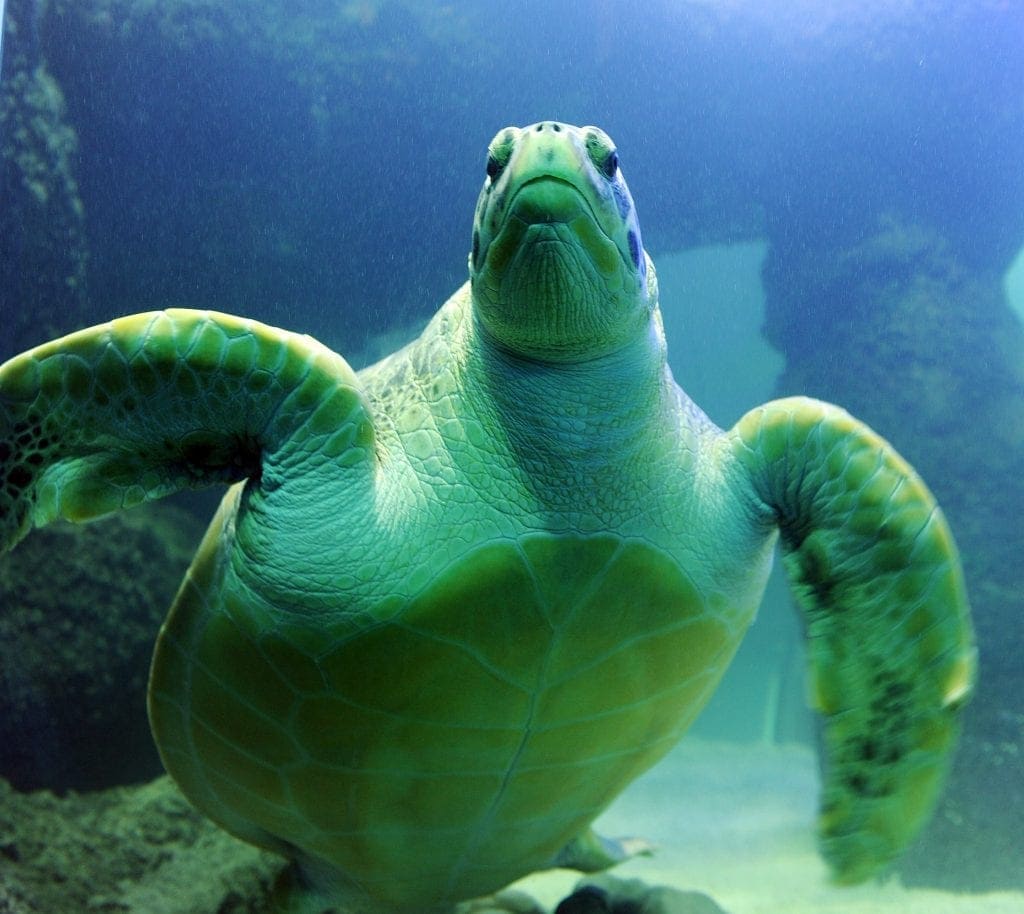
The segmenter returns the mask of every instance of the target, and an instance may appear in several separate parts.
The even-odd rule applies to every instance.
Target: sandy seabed
[[[1024,914],[1024,893],[958,894],[902,887],[895,878],[855,888],[833,887],[815,848],[813,832],[818,791],[816,761],[807,747],[754,746],[690,740],[631,787],[596,824],[603,834],[642,836],[658,846],[655,856],[633,860],[615,870],[617,876],[704,894],[731,914]],[[0,914],[80,914],[85,911],[158,914],[264,914],[267,889],[281,861],[231,839],[192,810],[166,777],[144,786],[57,798],[47,793],[19,794],[0,781]],[[576,886],[578,874],[555,871],[529,877],[516,884],[550,910]]]
[[[629,788],[595,825],[603,835],[641,835],[659,848],[653,857],[636,859],[615,869],[615,875],[706,894],[730,914],[1024,914],[1024,892],[964,894],[903,887],[895,877],[858,887],[836,887],[829,882],[827,868],[816,851],[814,831],[819,789],[817,763],[813,752],[802,746],[763,746],[687,740],[654,769]],[[547,905],[555,903],[577,882],[575,875],[560,872],[536,875],[518,884]]]

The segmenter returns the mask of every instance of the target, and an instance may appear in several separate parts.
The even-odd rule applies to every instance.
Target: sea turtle
[[[296,861],[280,897],[297,910],[308,899],[386,910],[440,910],[544,867],[604,868],[639,846],[600,838],[588,826],[622,789],[674,745],[711,695],[759,605],[777,539],[807,616],[813,705],[824,714],[828,772],[820,822],[823,851],[840,882],[861,881],[894,859],[926,818],[944,776],[974,672],[973,635],[956,549],[946,522],[924,484],[883,439],[835,406],[801,397],[770,402],[722,432],[675,384],[667,366],[655,278],[614,146],[604,131],[548,121],[500,131],[491,143],[474,223],[468,282],[444,305],[415,342],[359,373],[314,339],[218,312],[178,309],[132,315],[41,345],[0,367],[0,542],[10,548],[29,528],[59,517],[84,520],[188,487],[232,482],[175,600],[156,646],[148,697],[153,731],[167,769],[195,805],[232,834]]]

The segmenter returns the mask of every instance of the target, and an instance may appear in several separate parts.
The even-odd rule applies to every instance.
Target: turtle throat
[[[604,233],[581,196],[556,179],[531,183],[520,189],[472,278],[474,310],[484,330],[499,345],[515,354],[542,361],[583,361],[617,350],[644,332],[652,314],[646,284],[632,263],[625,261],[616,243]]]

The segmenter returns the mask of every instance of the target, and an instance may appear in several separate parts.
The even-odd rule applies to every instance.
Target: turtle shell
[[[248,600],[216,555],[225,542],[221,517],[214,525],[159,639],[151,683],[151,713],[157,741],[169,770],[204,812],[246,840],[323,862],[359,889],[396,905],[423,904],[475,896],[548,865],[630,781],[671,748],[709,697],[734,652],[742,628],[717,596],[706,599],[674,559],[646,542],[604,534],[587,536],[534,533],[479,546],[435,575],[408,601],[340,615],[331,632],[301,624],[270,624],[258,600]]]

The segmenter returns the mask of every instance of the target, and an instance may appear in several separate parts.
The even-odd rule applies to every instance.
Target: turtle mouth
[[[599,223],[591,205],[585,194],[573,182],[551,175],[542,175],[527,180],[516,189],[507,206],[506,219],[513,216],[527,225],[573,222],[582,215],[589,216],[595,223]]]
[[[541,175],[527,180],[517,187],[505,207],[500,226],[485,255],[488,270],[501,275],[521,251],[539,241],[551,242],[560,247],[577,247],[605,275],[610,275],[623,266],[625,258],[598,218],[586,193],[571,181],[550,175]]]

